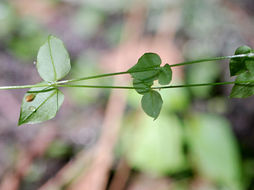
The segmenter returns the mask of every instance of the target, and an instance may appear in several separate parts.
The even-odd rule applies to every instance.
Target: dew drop
[[[33,106],[29,106],[28,110],[29,109],[31,111],[35,111],[37,109]]]

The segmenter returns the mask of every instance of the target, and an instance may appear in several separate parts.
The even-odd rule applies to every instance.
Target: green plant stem
[[[120,72],[110,73],[79,78],[77,79],[72,79],[54,82],[53,84],[49,82],[50,83],[44,84],[27,85],[13,86],[0,86],[0,90],[19,89],[33,88],[40,87],[73,87],[94,88],[108,88],[129,89],[138,89],[133,87],[127,86],[103,86],[83,85],[67,85],[66,83],[76,82],[86,80],[99,78],[118,75],[129,74],[139,72],[143,72],[152,70],[157,69],[161,69],[156,67],[157,68],[148,68],[138,71],[132,72],[128,71]],[[208,62],[211,61],[228,59],[246,57],[254,57],[254,53],[249,53],[247,54],[242,54],[230,56],[217,57],[211,58],[202,59],[184,62],[182,62],[177,64],[169,65],[172,67],[187,65],[204,62]],[[152,89],[160,89],[173,88],[188,87],[207,86],[224,85],[233,84],[237,84],[250,85],[248,84],[243,84],[245,83],[249,83],[254,82],[254,81],[242,81],[241,83],[237,82],[227,82],[211,83],[193,84],[177,85],[173,85],[157,87],[152,87]],[[144,88],[139,88],[142,89]]]
[[[226,56],[218,57],[208,58],[196,60],[183,62],[181,63],[169,65],[172,67],[187,65],[198,63],[205,62],[207,62],[221,60],[236,58],[249,57],[254,57],[254,53],[249,53],[247,54],[242,54],[230,56]]]
[[[44,87],[53,86],[50,84],[36,84],[34,85],[27,85],[13,86],[0,86],[0,90],[4,90],[15,89],[22,89],[33,88],[40,87]]]
[[[121,72],[110,73],[98,75],[90,76],[88,77],[84,77],[76,79],[72,79],[60,81],[56,82],[56,84],[62,84],[74,82],[77,82],[86,80],[99,78],[113,76],[127,74],[142,72],[154,70],[159,68],[152,67],[150,68],[144,69],[139,71],[131,72],[127,71]]]
[[[209,86],[227,85],[232,84],[236,84],[247,85],[246,81],[245,83],[239,82],[241,83],[237,82],[237,83],[233,81],[231,82],[222,82],[212,83],[208,83],[192,84],[177,85],[173,85],[158,87],[152,87],[152,89],[159,89],[159,90],[161,89],[176,88],[190,87],[194,87]]]
[[[93,85],[84,85],[66,84],[62,84],[64,85],[58,84],[52,84],[48,83],[46,84],[27,85],[17,86],[4,86],[0,87],[0,90],[19,89],[33,88],[40,87],[65,87],[84,88],[99,88],[118,89],[146,89],[141,87],[140,88],[131,86],[111,86]],[[229,81],[230,82],[225,82],[209,83],[191,84],[177,85],[159,86],[151,87],[151,89],[164,89],[173,88],[192,87],[209,86],[224,85],[235,84],[249,86],[254,86],[254,84],[250,84],[253,83],[254,83],[254,81],[240,81],[236,82],[232,81],[233,82]],[[30,91],[33,92],[41,92],[39,91]]]
[[[72,87],[77,88],[100,88],[115,89],[145,89],[143,88],[135,88],[131,86],[108,86],[92,85],[77,85],[66,84],[62,85],[56,85],[56,87],[70,87],[74,88]]]
[[[254,81],[245,81],[237,82],[231,81],[233,82],[225,82],[209,83],[193,84],[175,85],[161,86],[151,87],[151,89],[163,89],[174,88],[191,87],[210,86],[223,85],[235,84],[242,85],[251,86],[253,85],[249,83],[253,83]],[[140,88],[129,86],[105,86],[87,85],[76,85],[67,84],[63,85],[56,85],[56,87],[66,87],[83,88],[102,88],[119,89],[146,89],[144,88]]]
[[[60,81],[56,82],[56,84],[64,84],[73,82],[77,82],[87,80],[93,79],[106,77],[119,75],[135,73],[140,72],[148,71],[156,69],[160,69],[158,68],[156,68],[152,67],[154,68],[149,68],[138,71],[133,72],[127,71],[121,72],[109,73],[105,74],[97,75],[86,77],[84,77],[76,79],[72,79]],[[247,54],[242,54],[230,56],[216,57],[212,58],[208,58],[196,60],[191,61],[183,62],[177,64],[173,64],[169,66],[173,67],[187,65],[204,62],[206,62],[218,60],[222,60],[235,58],[248,57],[254,57],[254,53],[251,53]]]

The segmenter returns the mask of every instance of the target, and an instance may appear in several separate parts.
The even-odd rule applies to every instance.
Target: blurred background
[[[164,104],[159,118],[155,121],[145,115],[140,106],[141,96],[133,90],[78,89],[70,88],[62,89],[65,95],[65,101],[55,119],[41,124],[17,127],[20,106],[25,90],[5,90],[0,92],[0,190],[159,190],[254,190],[254,97],[243,99],[228,99],[232,85],[226,86],[186,88],[162,90],[161,92]],[[71,56],[72,69],[67,78],[74,78],[112,72],[125,71],[135,64],[140,56],[147,52],[154,52],[160,55],[163,63],[175,64],[184,61],[216,56],[233,55],[236,48],[242,45],[254,46],[254,1],[249,0],[108,0],[0,0],[0,85],[20,85],[37,83],[41,80],[34,64],[39,47],[44,43],[48,35],[52,34],[63,40]],[[228,61],[220,61],[173,68],[173,84],[217,82],[234,80],[229,77]],[[119,76],[83,82],[80,84],[103,85],[131,85],[130,76]]]

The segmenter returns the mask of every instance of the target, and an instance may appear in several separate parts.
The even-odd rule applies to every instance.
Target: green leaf
[[[245,62],[247,68],[249,72],[253,75],[254,75],[254,59],[247,59]]]
[[[71,68],[69,55],[67,51],[64,46],[63,42],[59,39],[53,36],[49,36],[47,41],[40,48],[37,57],[37,69],[41,78],[45,80],[46,81],[56,81],[66,76],[69,72]]]
[[[241,168],[241,164],[239,151],[236,140],[231,129],[229,122],[224,118],[217,115],[207,114],[195,114],[186,121],[186,132],[187,142],[190,148],[190,156],[192,159],[193,163],[191,162],[199,174],[199,175],[207,179],[212,182],[225,186],[225,189],[236,190],[241,190],[241,179],[242,173]]]
[[[167,113],[161,115],[159,119],[153,122],[147,117],[143,117],[138,119],[132,119],[128,118],[128,121],[124,122],[125,124],[122,130],[119,143],[121,150],[124,155],[129,165],[139,171],[157,176],[166,176],[170,174],[174,174],[182,171],[185,167],[185,156],[183,147],[184,141],[183,126],[182,128],[181,122],[176,115]]]
[[[159,56],[157,54],[153,53],[145,53],[140,59],[139,57],[138,63],[128,70],[133,78],[136,79],[143,81],[144,80],[156,80],[160,72],[159,68],[160,69],[161,60]],[[138,72],[143,70],[147,70],[143,72]]]
[[[245,63],[245,62],[248,58],[243,57],[241,58],[232,58],[230,61],[230,75],[233,76],[238,75],[247,70]],[[240,46],[240,47],[236,49],[235,54],[235,55],[244,54],[250,53],[253,50],[250,47],[246,46]]]
[[[25,95],[23,99],[20,112],[20,116],[19,120],[18,125],[27,124],[33,124],[42,122],[54,118],[62,103],[63,103],[64,97],[63,93],[57,89],[52,87],[48,88],[43,87],[39,87],[37,88],[33,88],[28,91]],[[28,101],[28,97],[33,97],[33,98]]]
[[[154,118],[154,121],[159,115],[162,107],[163,101],[160,94],[156,91],[152,90],[143,95],[141,102],[142,108],[146,114]]]
[[[169,64],[166,64],[162,67],[161,68],[158,80],[159,80],[159,84],[164,85],[166,85],[170,83],[172,79],[172,70]]]
[[[236,78],[235,82],[253,81],[246,84],[235,84],[232,89],[230,96],[232,98],[245,98],[250,96],[254,94],[254,74],[253,76],[250,72],[246,72],[241,74]]]
[[[148,92],[149,91],[150,91],[152,84],[153,86],[153,81],[149,80],[151,81],[143,81],[136,79],[134,79],[133,82],[133,86],[138,93],[140,94],[144,94]]]

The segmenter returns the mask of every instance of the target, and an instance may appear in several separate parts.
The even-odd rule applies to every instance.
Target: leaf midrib
[[[48,43],[50,56],[53,69],[54,73],[54,81],[58,80],[57,79],[57,75],[55,66],[53,57],[52,52],[50,41],[51,37],[50,35],[48,38]]]
[[[26,122],[40,107],[46,103],[46,101],[48,101],[52,96],[56,94],[58,90],[56,88],[56,91],[54,92],[43,101],[33,112],[24,119],[22,123]]]

